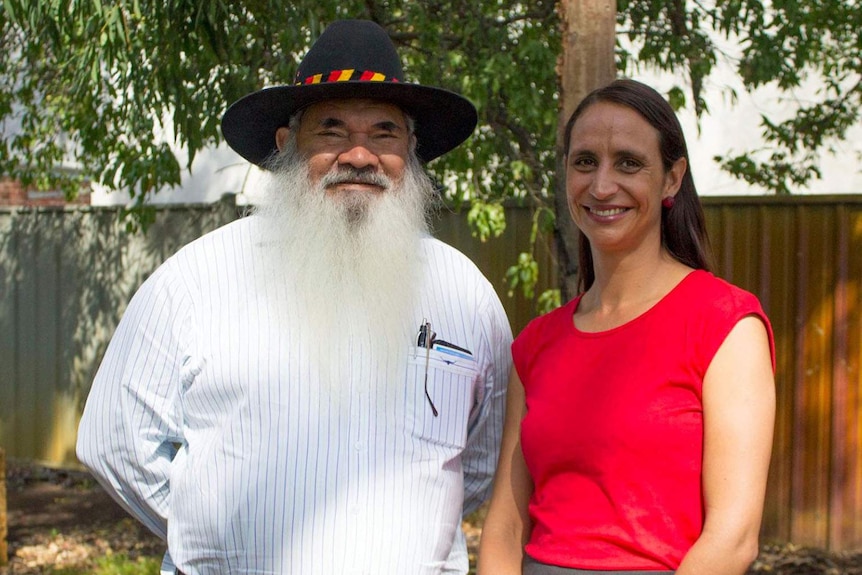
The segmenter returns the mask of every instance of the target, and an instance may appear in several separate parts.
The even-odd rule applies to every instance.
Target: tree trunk
[[[557,141],[557,161],[555,199],[556,226],[554,234],[557,253],[562,303],[566,302],[576,295],[578,274],[578,231],[569,214],[565,186],[565,161],[563,157],[564,127],[578,102],[592,90],[610,83],[616,77],[615,56],[615,33],[616,5],[614,0],[561,0],[558,4],[562,29],[562,47],[558,65],[558,76],[560,101]]]
[[[6,486],[5,457],[5,450],[0,446],[0,566],[6,565],[8,561],[7,536],[8,532],[7,525],[7,509]]]

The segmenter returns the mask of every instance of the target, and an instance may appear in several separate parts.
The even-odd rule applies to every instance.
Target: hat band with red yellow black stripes
[[[335,70],[326,74],[322,73],[306,77],[303,81],[296,82],[296,85],[303,85],[318,84],[350,81],[369,82],[400,82],[397,78],[391,77],[387,78],[384,74],[378,72],[363,70],[346,69],[344,70]]]

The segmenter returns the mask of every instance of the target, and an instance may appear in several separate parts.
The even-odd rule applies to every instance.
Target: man
[[[221,122],[226,141],[241,155],[270,172],[266,203],[255,214],[228,225],[186,246],[157,270],[134,296],[111,342],[88,399],[79,430],[78,456],[124,507],[168,542],[162,572],[201,575],[236,573],[339,573],[388,574],[467,573],[468,563],[460,519],[487,498],[497,456],[512,336],[502,306],[490,284],[465,256],[427,235],[426,212],[436,193],[421,165],[459,145],[475,128],[476,111],[466,99],[445,90],[403,82],[400,61],[386,32],[369,21],[340,21],[328,27],[301,63],[295,84],[262,90],[233,103]]]

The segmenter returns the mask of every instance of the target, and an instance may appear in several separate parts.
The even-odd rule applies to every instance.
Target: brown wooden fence
[[[862,196],[796,196],[704,198],[708,224],[719,264],[718,274],[758,294],[774,325],[777,345],[777,387],[779,404],[774,453],[763,531],[764,539],[837,549],[862,548],[862,415]],[[232,207],[175,207],[160,211],[155,230],[145,238],[127,236],[117,222],[116,209],[0,210],[0,443],[10,457],[31,458],[55,464],[73,464],[75,431],[81,402],[111,332],[130,295],[147,274],[181,244],[237,216]],[[472,258],[497,287],[516,333],[535,315],[535,303],[506,296],[505,271],[525,247],[532,221],[528,209],[507,208],[508,228],[501,238],[482,243],[469,235],[463,214],[443,212],[436,222],[436,233]],[[556,275],[550,251],[541,245],[536,255],[542,271],[541,289],[554,284]]]
[[[862,357],[862,196],[810,196],[782,197],[703,197],[708,227],[717,262],[717,274],[757,294],[773,324],[776,340],[778,409],[772,462],[763,528],[763,539],[836,549],[862,549]],[[459,220],[444,220],[438,234],[472,256],[505,293],[501,277],[529,236],[531,220],[526,210],[508,214],[510,228],[499,242],[482,244],[471,237]],[[523,299],[503,299],[516,332],[533,316],[534,307]],[[556,282],[551,258],[546,249],[537,253],[547,286]]]
[[[838,549],[862,548],[862,365],[862,196],[796,196],[759,198],[708,198],[704,199],[709,229],[718,258],[720,275],[758,294],[774,326],[776,339],[778,408],[774,449],[763,534],[775,539]]]

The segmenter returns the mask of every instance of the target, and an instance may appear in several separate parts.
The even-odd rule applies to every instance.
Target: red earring
[[[668,196],[664,198],[663,198],[661,204],[662,202],[663,207],[670,209],[674,206],[675,202],[675,197],[673,196]]]

